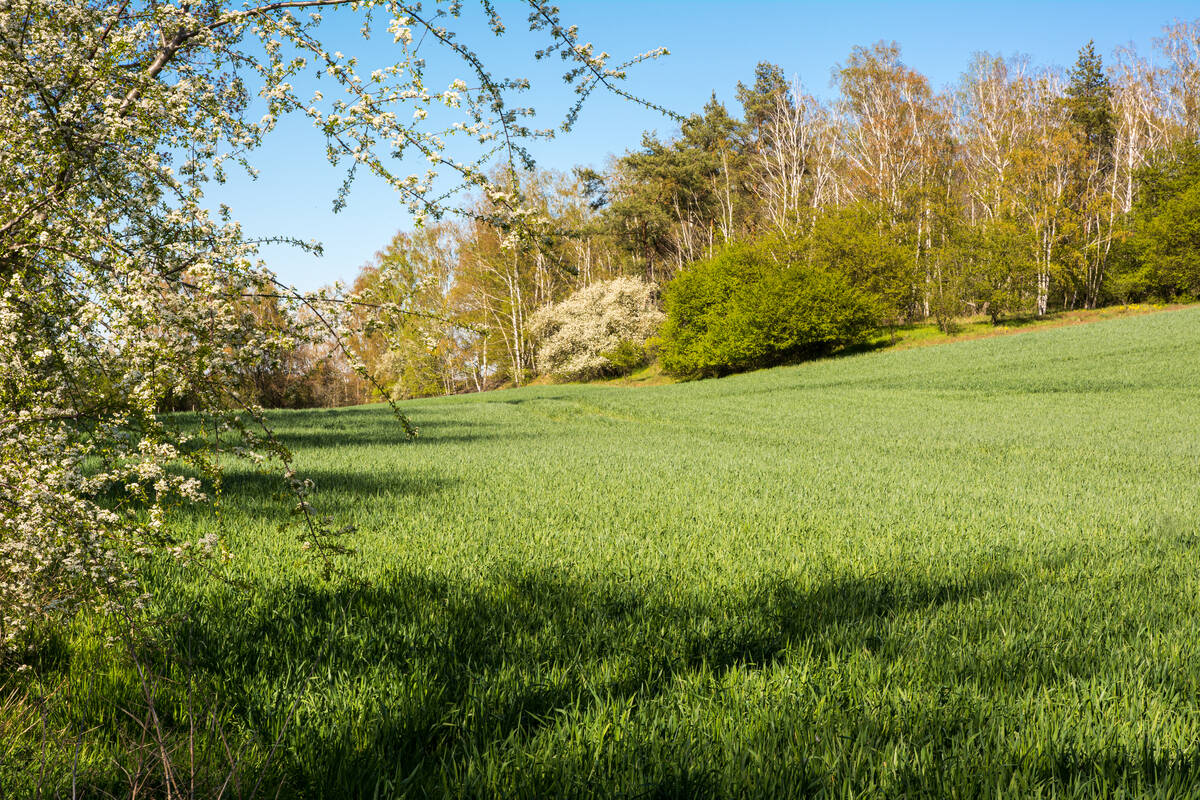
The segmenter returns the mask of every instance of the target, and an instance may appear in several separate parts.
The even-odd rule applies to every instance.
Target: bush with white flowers
[[[560,302],[542,307],[531,318],[531,332],[537,342],[537,367],[541,373],[569,379],[583,379],[626,372],[643,360],[646,342],[657,330],[664,318],[656,303],[657,286],[637,278],[619,277],[584,287]]]

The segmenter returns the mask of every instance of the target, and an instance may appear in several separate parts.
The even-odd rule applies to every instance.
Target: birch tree
[[[1032,89],[1025,61],[981,54],[976,56],[960,85],[956,98],[954,131],[958,144],[958,156],[969,221],[974,223],[982,219],[993,220],[1013,211],[1013,186],[1016,154],[1027,142],[1035,123]]]
[[[878,204],[889,211],[891,227],[905,240],[925,272],[921,313],[928,318],[937,265],[928,259],[934,247],[936,218],[945,210],[952,151],[948,123],[948,109],[933,94],[925,77],[901,63],[899,46],[880,42],[870,48],[855,48],[846,64],[838,72],[842,133],[841,149],[846,161],[845,185],[851,198]]]
[[[1073,135],[1063,98],[1062,80],[1055,72],[1045,72],[1033,81],[1031,107],[1034,113],[1033,131],[1017,155],[1018,203],[1033,234],[1037,264],[1035,310],[1040,317],[1048,312],[1052,278],[1062,273],[1060,266],[1065,243],[1078,225],[1068,197],[1073,176],[1073,165],[1078,158],[1078,139]]]
[[[848,192],[856,199],[877,203],[888,209],[897,222],[903,217],[915,187],[922,177],[928,141],[934,134],[930,127],[935,123],[931,92],[926,78],[902,64],[898,45],[879,42],[871,48],[856,47],[847,62],[838,72],[842,140],[841,147],[846,159]]]
[[[1162,76],[1170,116],[1178,127],[1181,139],[1196,141],[1200,138],[1200,20],[1193,22],[1178,21],[1165,27],[1163,37],[1156,40],[1156,46],[1165,59]]]
[[[835,203],[837,199],[836,168],[838,132],[828,110],[814,97],[804,93],[797,79],[786,93],[779,93],[761,125],[753,156],[754,174],[753,187],[759,202],[761,212],[772,226],[784,233],[803,225],[810,225],[817,211]]]

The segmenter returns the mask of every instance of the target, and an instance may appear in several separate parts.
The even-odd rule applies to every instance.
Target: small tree
[[[656,286],[638,278],[620,277],[613,280],[595,283],[577,291],[561,302],[545,306],[535,312],[530,322],[531,333],[539,343],[537,347],[537,367],[543,373],[569,379],[583,379],[628,372],[645,361],[645,345],[664,319],[655,302]]]
[[[971,293],[980,303],[979,311],[987,313],[993,324],[998,324],[1004,316],[1031,314],[1035,311],[1037,267],[1033,253],[1034,247],[1032,234],[1022,225],[1002,219],[982,223],[960,237],[960,241],[970,249],[963,257],[975,260],[968,273],[971,278]]]

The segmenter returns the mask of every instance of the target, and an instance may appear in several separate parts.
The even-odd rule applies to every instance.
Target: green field
[[[357,525],[350,576],[323,582],[279,525],[287,516],[274,479],[232,469],[219,508],[241,588],[159,572],[180,665],[167,671],[222,701],[205,710],[231,738],[258,737],[245,754],[252,778],[265,796],[337,797],[756,796],[1200,796],[1200,308],[939,346],[847,357],[712,381],[651,387],[545,386],[405,404],[422,437],[408,443],[384,406],[274,415],[323,511]],[[105,765],[106,741],[131,725],[114,707],[137,707],[138,690],[128,670],[99,669],[100,649],[81,649],[82,633],[34,670],[43,686],[68,678],[91,784],[116,793],[122,776]],[[202,531],[216,524],[208,511],[178,523]],[[164,722],[186,715],[180,688]]]

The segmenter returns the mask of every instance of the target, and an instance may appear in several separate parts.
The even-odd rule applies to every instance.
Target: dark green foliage
[[[837,347],[860,342],[878,325],[879,313],[876,298],[854,287],[845,273],[810,262],[800,245],[780,239],[770,239],[751,244],[729,245],[712,258],[691,265],[664,288],[664,305],[668,317],[661,334],[660,359],[666,371],[686,377],[712,376],[761,367],[829,352]]]
[[[580,185],[580,192],[587,201],[590,209],[594,211],[599,211],[608,205],[610,200],[606,183],[608,176],[590,167],[577,167],[571,171]]]
[[[641,149],[627,154],[618,162],[613,179],[608,182],[611,199],[605,214],[621,245],[640,261],[647,276],[654,280],[666,263],[690,260],[701,241],[708,243],[714,228],[729,224],[745,215],[750,200],[748,191],[743,187],[746,158],[741,140],[742,126],[713,95],[702,111],[684,120],[677,138],[665,142],[648,133],[644,135]],[[676,227],[682,224],[696,233],[696,242],[681,241]]]
[[[1110,291],[1122,300],[1153,298],[1169,301],[1200,297],[1200,146],[1188,144],[1162,157],[1139,174],[1141,189],[1134,211],[1132,235],[1123,248],[1120,267],[1110,281]]]
[[[777,65],[764,61],[756,65],[754,82],[750,87],[739,81],[737,85],[736,95],[743,108],[743,119],[749,135],[758,135],[768,119],[778,106],[781,99],[789,98],[790,89],[782,68]]]
[[[1068,106],[1072,120],[1086,144],[1089,155],[1102,161],[1107,166],[1111,165],[1112,142],[1115,135],[1115,126],[1111,110],[1112,88],[1104,70],[1101,57],[1095,52],[1094,41],[1090,41],[1079,52],[1077,61],[1070,74],[1070,83],[1067,88]]]

